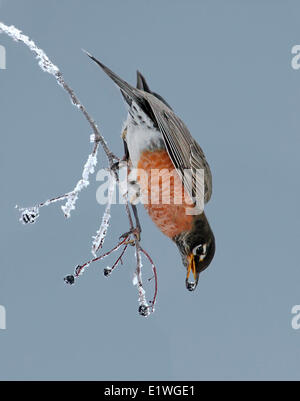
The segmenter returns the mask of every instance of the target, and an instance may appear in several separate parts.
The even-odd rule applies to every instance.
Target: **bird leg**
[[[134,237],[134,239],[128,239],[125,243],[130,245],[135,246],[135,240],[140,241],[140,235],[141,229],[138,227],[133,227],[135,228],[131,229],[127,232],[123,234],[119,237],[120,240],[131,236],[132,234]]]
[[[136,226],[135,230],[136,230],[138,241],[142,240],[141,239],[141,234],[142,230],[138,214],[137,206],[133,204],[131,204],[132,210],[134,215]]]

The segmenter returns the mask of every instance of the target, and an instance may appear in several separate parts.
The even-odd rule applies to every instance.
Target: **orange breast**
[[[153,221],[164,234],[171,238],[180,233],[191,229],[192,225],[192,216],[186,214],[186,208],[191,206],[191,202],[183,187],[182,182],[169,157],[166,150],[156,150],[154,151],[144,151],[141,155],[138,165],[138,180],[141,190],[143,202],[145,207]]]

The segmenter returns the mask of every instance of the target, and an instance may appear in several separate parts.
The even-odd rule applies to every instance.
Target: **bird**
[[[200,192],[204,199],[203,205],[210,200],[212,192],[212,176],[210,168],[203,151],[186,126],[163,97],[156,93],[151,91],[143,75],[137,70],[137,82],[136,87],[129,84],[91,54],[86,52],[89,57],[111,78],[120,90],[128,108],[128,113],[122,134],[125,150],[125,157],[132,169],[145,172],[147,177],[135,176],[143,198],[148,200],[143,203],[149,215],[160,231],[176,244],[186,271],[185,285],[188,291],[194,291],[198,284],[200,274],[209,266],[215,255],[215,238],[203,208],[196,208],[197,198]],[[170,177],[170,172],[174,172],[169,183],[170,199],[165,203],[161,193],[163,180]],[[154,171],[162,172],[158,181],[151,186],[151,178]],[[204,171],[204,178],[199,178],[197,170]],[[186,179],[185,171],[190,171],[190,179]],[[192,273],[193,279],[189,279]]]

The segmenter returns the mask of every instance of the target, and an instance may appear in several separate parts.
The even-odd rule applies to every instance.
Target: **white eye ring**
[[[197,254],[197,250],[201,247],[203,248],[203,252],[200,256],[200,261],[203,261],[206,256],[206,252],[207,248],[206,244],[201,244],[197,246],[193,249],[193,254],[195,255]]]

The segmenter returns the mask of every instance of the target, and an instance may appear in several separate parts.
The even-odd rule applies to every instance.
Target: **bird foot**
[[[128,165],[127,161],[123,158],[122,160],[119,160],[113,163],[110,168],[111,168],[112,171],[117,172],[122,168]]]
[[[125,242],[125,244],[128,244],[134,246],[135,242],[135,240],[140,241],[141,239],[141,230],[137,227],[123,234],[119,237],[120,240],[131,236],[133,235],[135,237],[134,239],[130,239]]]

